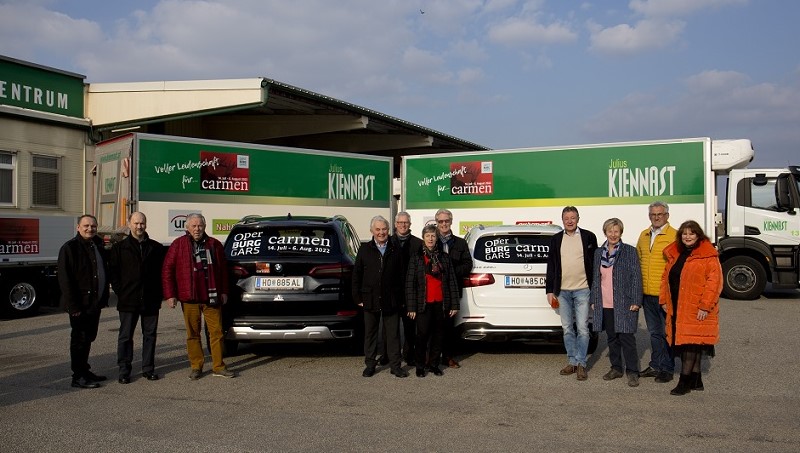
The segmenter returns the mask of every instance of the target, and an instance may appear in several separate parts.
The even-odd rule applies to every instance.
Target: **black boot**
[[[691,375],[691,380],[692,384],[691,386],[691,390],[702,391],[704,390],[704,386],[702,381],[701,372],[693,372]]]
[[[679,380],[678,384],[669,394],[678,396],[687,394],[691,391],[692,383],[692,375],[687,375],[681,374]]]

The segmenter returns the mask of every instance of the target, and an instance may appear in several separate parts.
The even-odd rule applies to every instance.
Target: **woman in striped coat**
[[[623,368],[627,375],[629,386],[636,387],[639,383],[639,367],[635,336],[638,323],[638,312],[642,302],[642,277],[639,258],[635,247],[621,242],[623,223],[617,218],[611,218],[603,223],[603,231],[606,237],[605,243],[595,251],[590,301],[593,311],[593,329],[598,332],[605,329],[608,339],[609,357],[611,364],[611,370],[603,376],[603,380],[611,380],[623,377]]]

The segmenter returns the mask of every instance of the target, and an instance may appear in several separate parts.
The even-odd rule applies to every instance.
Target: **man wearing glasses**
[[[473,265],[466,241],[452,233],[453,216],[450,210],[440,208],[435,215],[439,240],[438,244],[444,252],[448,254],[454,269],[460,296],[463,290],[463,279],[469,276]],[[454,353],[455,345],[454,316],[445,318],[445,328],[442,349],[442,364],[452,368],[460,368],[460,364],[455,360]]]
[[[411,234],[411,217],[407,212],[403,211],[396,214],[394,225],[394,233],[390,238],[390,240],[400,252],[401,258],[401,280],[405,289],[405,282],[409,261],[412,255],[423,246],[423,240]],[[404,336],[402,348],[402,355],[409,366],[415,366],[415,355],[416,325],[414,320],[406,316],[402,316],[402,321]],[[388,355],[386,349],[386,339],[384,330],[383,347],[383,355],[381,359],[388,361]]]
[[[643,287],[643,307],[646,324],[650,335],[651,351],[651,359],[647,368],[640,373],[640,377],[655,377],[655,382],[665,383],[673,380],[674,362],[665,335],[665,313],[659,305],[659,292],[661,280],[666,264],[666,260],[663,254],[664,248],[677,239],[677,231],[668,224],[669,214],[669,206],[665,203],[658,200],[649,205],[649,218],[651,225],[640,234],[637,244],[637,249],[641,264]]]

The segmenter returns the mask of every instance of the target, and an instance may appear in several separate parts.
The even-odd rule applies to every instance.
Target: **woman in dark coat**
[[[439,367],[445,317],[452,317],[456,315],[460,307],[459,303],[460,293],[449,256],[437,248],[437,230],[435,225],[427,225],[422,230],[423,247],[417,250],[410,259],[406,279],[406,292],[408,317],[416,321],[417,330],[416,353],[416,376],[425,377],[425,364],[429,363],[428,369],[437,376],[444,374]]]
[[[603,231],[607,239],[603,245],[595,250],[590,302],[593,309],[593,329],[598,332],[605,329],[608,339],[609,357],[611,364],[611,370],[603,376],[603,380],[611,380],[623,377],[623,369],[627,375],[628,386],[635,387],[639,385],[639,367],[635,336],[638,323],[638,312],[641,306],[643,293],[641,268],[637,252],[633,246],[621,242],[623,223],[617,218],[611,218],[603,223]]]

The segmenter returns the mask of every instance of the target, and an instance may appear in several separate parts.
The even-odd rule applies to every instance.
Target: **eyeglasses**
[[[401,225],[410,225],[410,222],[398,221],[397,220],[396,224]]]
[[[663,217],[668,215],[668,213],[650,213],[649,216],[652,217]]]
[[[436,220],[437,223],[452,223],[452,219],[443,219],[441,220]]]

